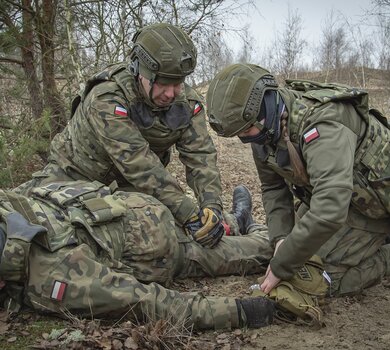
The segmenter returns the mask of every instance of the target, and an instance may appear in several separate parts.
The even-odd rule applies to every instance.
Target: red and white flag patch
[[[198,114],[202,109],[202,105],[198,102],[197,102],[194,107],[193,114],[194,116]]]
[[[124,107],[120,106],[116,106],[114,112],[115,115],[123,116],[127,116],[127,111]]]
[[[62,301],[64,296],[67,285],[67,283],[58,281],[55,281],[51,294],[51,298],[56,300],[58,301]]]
[[[312,128],[312,129],[305,133],[303,136],[305,143],[307,144],[312,141],[316,139],[320,136],[319,132],[317,128]]]

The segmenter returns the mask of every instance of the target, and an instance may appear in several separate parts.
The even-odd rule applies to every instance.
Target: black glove
[[[254,297],[256,298],[236,299],[236,303],[241,327],[246,326],[250,328],[258,328],[266,326],[273,322],[273,318],[275,311],[274,302],[268,298],[262,297]]]
[[[216,209],[212,208],[203,208],[199,213],[199,214],[193,217],[184,225],[186,232],[192,236],[196,242],[207,248],[214,248],[219,242],[222,238],[225,232],[224,227],[222,223],[222,216],[220,212]]]

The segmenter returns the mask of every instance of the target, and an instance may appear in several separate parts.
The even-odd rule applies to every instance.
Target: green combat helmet
[[[275,78],[265,69],[252,64],[235,64],[227,67],[217,74],[210,84],[207,95],[207,105],[210,125],[219,136],[228,137],[234,136],[253,125],[261,130],[265,127],[258,118],[262,102],[265,92],[270,90],[277,91],[277,84]]]
[[[143,28],[136,32],[132,40],[134,44],[130,54],[130,58],[132,62],[131,66],[134,76],[140,74],[149,80],[151,84],[156,81],[163,84],[177,84],[183,82],[186,76],[192,73],[195,69],[197,57],[197,51],[190,37],[181,29],[173,25],[166,23],[158,23]]]

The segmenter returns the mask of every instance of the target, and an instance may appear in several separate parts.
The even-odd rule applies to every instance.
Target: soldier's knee
[[[384,266],[380,264],[373,259],[372,261],[367,261],[361,265],[349,268],[343,275],[338,278],[334,278],[332,275],[332,282],[330,290],[330,296],[336,296],[353,295],[360,294],[365,289],[373,286],[379,283],[384,275]]]

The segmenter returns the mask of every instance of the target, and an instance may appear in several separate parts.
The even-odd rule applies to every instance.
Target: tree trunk
[[[24,8],[22,12],[23,28],[21,35],[21,51],[23,63],[23,67],[27,82],[27,85],[30,96],[31,106],[33,118],[36,120],[42,116],[43,109],[43,105],[41,88],[36,69],[34,50],[34,30],[32,20],[32,12],[28,11],[28,8],[32,10],[31,5],[31,0],[22,0],[22,4]]]
[[[42,70],[43,92],[45,101],[45,105],[49,108],[52,115],[51,124],[51,129],[52,133],[50,137],[61,131],[66,124],[66,120],[64,106],[57,88],[55,79],[54,60],[54,43],[55,21],[57,6],[57,0],[43,0],[41,12],[37,7],[37,20],[38,36],[42,54]]]

